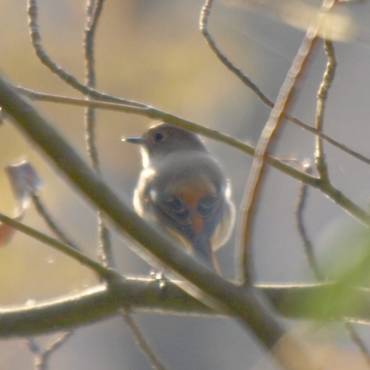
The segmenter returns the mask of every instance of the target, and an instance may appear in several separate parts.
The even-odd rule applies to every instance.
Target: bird
[[[174,237],[190,253],[201,261],[205,266],[218,272],[221,270],[214,252],[227,242],[232,232],[235,218],[235,207],[232,198],[231,184],[217,160],[207,149],[204,143],[199,136],[187,130],[165,122],[159,122],[149,128],[142,136],[121,138],[126,142],[139,145],[142,159],[142,168],[133,195],[133,206],[137,214],[163,231]]]

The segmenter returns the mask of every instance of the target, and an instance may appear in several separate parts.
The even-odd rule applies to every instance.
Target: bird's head
[[[198,136],[186,130],[166,123],[161,123],[151,127],[141,136],[122,138],[123,141],[140,145],[142,153],[144,167],[148,166],[154,162],[159,161],[171,154],[181,151],[206,151],[205,146]]]

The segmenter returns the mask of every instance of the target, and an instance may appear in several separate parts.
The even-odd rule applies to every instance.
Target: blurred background
[[[116,95],[145,102],[254,144],[270,112],[239,80],[228,72],[212,53],[198,30],[199,13],[202,3],[197,0],[111,0],[105,4],[96,39],[97,88]],[[146,315],[136,315],[152,347],[170,369],[266,369],[274,367],[252,336],[248,336],[234,321],[225,319]],[[210,21],[210,30],[226,54],[255,81],[270,98],[275,97],[303,37],[303,31],[289,26],[273,13],[249,11],[242,0],[216,2]],[[258,212],[254,240],[257,281],[278,283],[312,281],[295,223],[294,210],[299,184],[285,175],[270,169]],[[18,233],[10,244],[0,249],[0,304],[5,305],[20,304],[77,292],[96,283],[95,276],[72,260]],[[338,66],[335,82],[330,92],[325,119],[325,132],[370,158],[369,94],[370,76],[368,72],[370,49],[364,33],[350,42],[336,42]],[[33,163],[45,183],[41,196],[57,220],[91,257],[96,251],[96,223],[94,210],[85,201],[48,162],[8,121],[0,126],[0,167],[25,158]],[[82,328],[51,359],[51,369],[149,369],[147,361],[137,348],[121,319],[116,318]],[[0,0],[3,33],[0,38],[1,72],[14,83],[45,92],[73,96],[79,95],[46,69],[36,58],[28,36],[26,2],[18,0]],[[152,123],[146,118],[100,110],[97,114],[97,133],[103,172],[106,180],[125,201],[130,202],[141,164],[138,148],[120,142],[120,137],[141,134]],[[40,28],[46,50],[57,63],[83,81],[84,67],[82,41],[84,22],[84,2],[72,0],[39,0]],[[361,232],[361,226],[341,209],[317,191],[311,190],[305,216],[308,230],[324,266],[330,265],[336,254],[356,247],[355,236]],[[330,175],[333,183],[359,205],[368,209],[370,192],[370,172],[367,166],[326,144]],[[318,45],[307,71],[297,87],[295,101],[290,111],[309,124],[313,122],[316,93],[325,63],[322,47]],[[86,160],[83,126],[83,109],[74,107],[34,102]],[[239,206],[252,158],[216,142],[205,140],[210,149],[222,163],[233,184],[235,201]],[[340,326],[331,325],[315,334],[313,342],[326,355],[334,353],[340,367],[348,363],[365,366]],[[275,151],[276,155],[286,158],[313,159],[313,136],[286,122]],[[0,369],[32,369],[32,359],[23,339],[0,341]],[[119,270],[125,274],[147,274],[151,268],[128,248],[131,242],[113,232],[114,252]],[[0,211],[11,215],[16,204],[4,172],[0,174],[1,199]],[[226,276],[234,277],[234,235],[228,246],[218,253]],[[356,5],[353,21],[367,28],[363,21],[370,12],[368,2]],[[49,232],[32,207],[27,213],[25,222],[45,232]],[[370,331],[364,327],[361,330],[370,345]],[[295,323],[284,320],[285,324],[295,327]]]

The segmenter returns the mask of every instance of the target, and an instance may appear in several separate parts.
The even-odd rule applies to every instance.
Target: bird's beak
[[[142,144],[144,143],[144,139],[141,137],[122,137],[121,140],[122,142],[126,142],[136,144]]]

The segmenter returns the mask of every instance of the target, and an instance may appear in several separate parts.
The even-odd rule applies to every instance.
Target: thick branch
[[[222,311],[217,312],[212,310],[189,295],[172,282],[168,282],[165,289],[161,288],[156,279],[141,277],[131,277],[116,283],[112,289],[107,289],[106,285],[100,285],[86,290],[77,295],[60,298],[29,306],[0,307],[0,337],[4,338],[44,334],[91,324],[97,321],[109,318],[117,314],[120,308],[126,307],[135,312],[146,312],[164,314],[189,315],[215,315],[220,316],[225,315]],[[301,319],[315,319],[315,314],[301,302],[309,302],[310,297],[332,291],[333,285],[329,283],[316,284],[257,285],[257,290],[265,294],[279,314],[288,318]],[[332,319],[339,319],[340,314],[355,322],[370,323],[370,289],[356,289],[356,300],[357,304],[352,307],[350,312],[336,312],[337,316]]]
[[[269,349],[286,333],[264,306],[261,299],[254,290],[244,290],[218,276],[206,268],[167,238],[141,219],[129,206],[119,199],[105,183],[98,177],[92,171],[74,150],[50,124],[27,102],[20,97],[12,86],[0,78],[0,103],[6,112],[14,118],[14,124],[44,152],[51,161],[67,178],[96,208],[100,208],[121,233],[134,239],[141,245],[146,257],[150,254],[155,259],[186,279],[182,288],[214,309],[219,309],[237,317],[242,325],[247,329],[252,331],[263,345]],[[309,361],[297,342],[292,340],[292,351],[302,356],[302,361]],[[280,359],[283,365],[290,361],[282,352]]]

